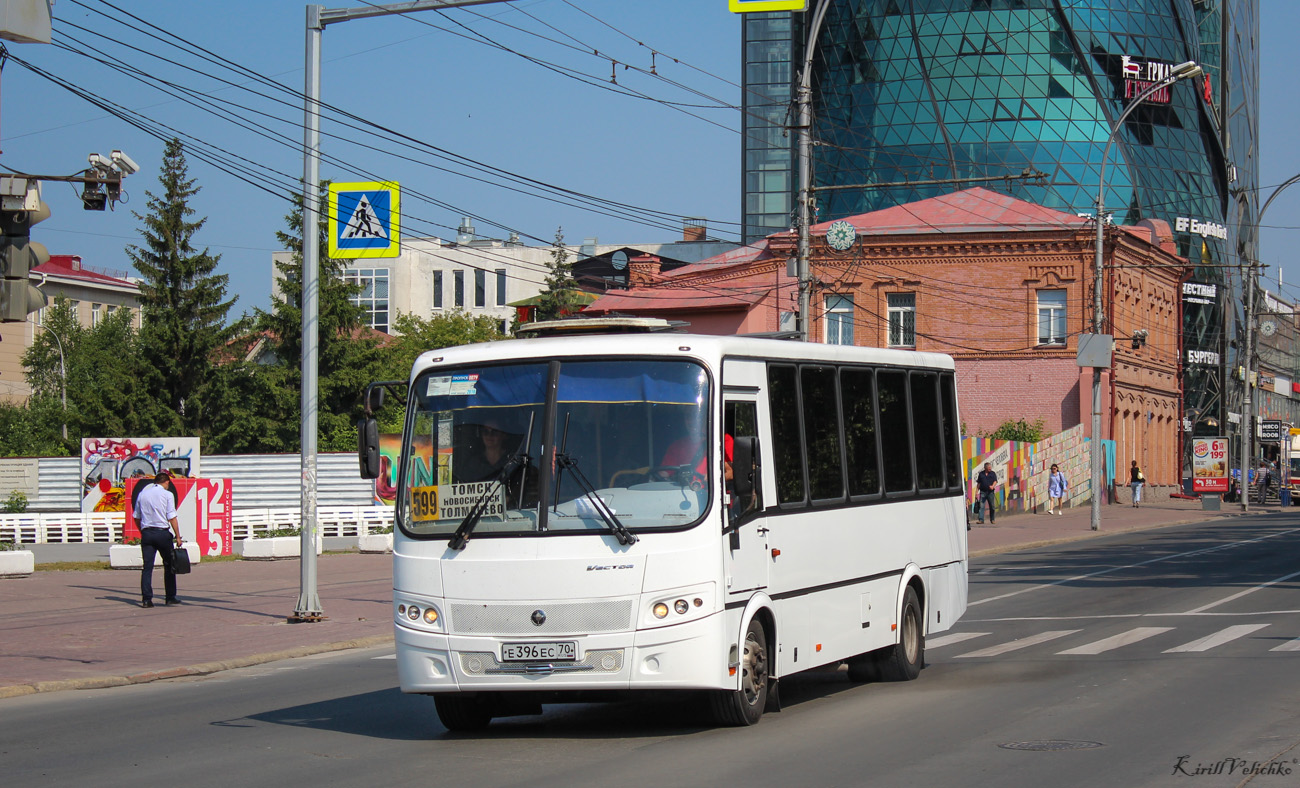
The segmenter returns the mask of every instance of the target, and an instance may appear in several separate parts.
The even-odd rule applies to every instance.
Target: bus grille
[[[499,662],[491,652],[464,652],[459,654],[461,669],[465,675],[472,676],[511,674],[528,675],[543,675],[553,673],[579,672],[601,674],[616,673],[622,670],[623,662],[623,650],[619,649],[587,651],[582,660],[574,662],[533,663],[517,662]]]
[[[628,599],[548,604],[531,603],[481,604],[453,603],[450,607],[449,631],[458,634],[526,635],[559,634],[583,634],[631,630],[633,601]],[[541,610],[546,617],[542,625],[535,625],[532,614]]]

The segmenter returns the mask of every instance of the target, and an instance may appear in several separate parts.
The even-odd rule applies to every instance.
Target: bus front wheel
[[[733,726],[746,726],[756,724],[762,716],[766,704],[770,680],[766,638],[766,633],[761,623],[756,619],[750,622],[746,634],[740,659],[741,682],[739,690],[718,692],[711,696],[711,706],[715,720],[721,724]]]
[[[924,665],[924,630],[921,609],[915,589],[908,585],[904,595],[900,622],[899,643],[880,651],[878,664],[882,678],[887,681],[906,681],[916,679]]]
[[[486,701],[479,696],[458,694],[439,694],[434,696],[435,707],[440,720],[447,730],[456,732],[463,731],[480,731],[488,726],[492,718],[492,713]]]

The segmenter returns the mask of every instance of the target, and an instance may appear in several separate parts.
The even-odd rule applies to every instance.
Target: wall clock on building
[[[1260,331],[1263,336],[1271,336],[1276,332],[1277,328],[1276,323],[1271,320],[1263,320],[1260,325]]]
[[[826,233],[826,241],[831,248],[837,251],[845,251],[851,248],[856,240],[856,231],[853,225],[843,220],[838,220],[831,223]]]

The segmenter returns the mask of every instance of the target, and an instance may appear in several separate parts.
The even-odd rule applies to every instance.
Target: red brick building
[[[1095,227],[1090,220],[976,188],[846,219],[857,237],[846,247],[844,226],[837,226],[839,251],[826,241],[832,222],[813,226],[810,339],[819,341],[942,352],[955,357],[966,434],[990,432],[1007,420],[1042,421],[1049,435],[1083,423],[1090,430],[1091,370],[1076,367],[1077,335],[1092,332]],[[1114,366],[1103,372],[1103,437],[1117,440],[1117,463],[1122,472],[1136,458],[1151,483],[1171,486],[1179,483],[1179,287],[1187,262],[1176,255],[1168,225],[1157,220],[1137,227],[1106,227],[1104,250],[1105,332],[1117,336]],[[782,232],[754,245],[680,269],[624,291],[613,291],[587,308],[587,313],[631,313],[685,320],[701,333],[750,333],[792,327],[781,316],[795,309],[797,289],[785,266],[796,250],[796,235]],[[1147,331],[1145,343],[1135,351],[1131,341],[1139,329]]]

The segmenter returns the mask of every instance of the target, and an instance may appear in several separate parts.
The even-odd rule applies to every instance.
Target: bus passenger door
[[[734,458],[727,456],[733,478],[725,482],[726,498],[724,521],[725,581],[727,595],[747,594],[767,586],[769,565],[767,531],[763,507],[756,397],[728,393],[724,406],[724,433],[733,440]]]

